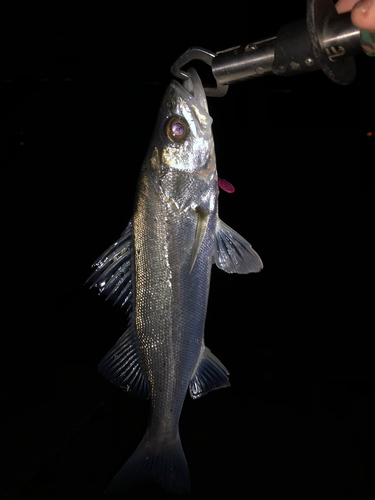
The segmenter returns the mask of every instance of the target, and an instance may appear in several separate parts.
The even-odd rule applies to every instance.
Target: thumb
[[[354,25],[362,30],[366,30],[375,31],[375,0],[362,0],[353,7],[351,15],[351,19]]]

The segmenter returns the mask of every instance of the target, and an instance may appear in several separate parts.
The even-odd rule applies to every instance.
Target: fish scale
[[[137,205],[134,221],[135,247],[135,259],[136,277],[136,322],[145,356],[148,360],[147,375],[151,385],[151,407],[149,421],[149,438],[159,439],[163,428],[163,439],[176,434],[178,421],[188,385],[202,346],[206,303],[208,295],[210,272],[206,272],[206,277],[204,282],[201,263],[189,274],[190,256],[185,250],[189,241],[194,241],[196,223],[191,215],[174,213],[174,209],[168,204],[162,203],[152,188],[149,192],[140,190],[142,194]],[[150,245],[148,238],[151,234],[151,241],[158,241],[157,247]],[[194,285],[198,282],[202,284],[197,294]],[[142,273],[142,269],[147,269],[147,273]],[[150,436],[152,428],[154,434]]]
[[[215,389],[229,386],[229,372],[204,344],[204,333],[212,264],[229,273],[259,272],[262,268],[261,259],[246,240],[220,220],[218,213],[218,180],[210,116],[202,84],[195,70],[189,69],[189,78],[183,86],[174,80],[170,83],[162,101],[155,129],[140,173],[133,217],[121,237],[95,263],[96,270],[88,279],[105,295],[127,306],[130,314],[127,330],[100,363],[97,369],[113,383],[132,395],[150,399],[148,426],[140,444],[111,482],[107,492],[119,494],[144,482],[153,482],[177,494],[190,489],[190,477],[179,434],[178,424],[187,390],[194,400]]]

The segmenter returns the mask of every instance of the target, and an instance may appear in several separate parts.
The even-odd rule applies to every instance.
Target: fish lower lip
[[[189,68],[188,72],[190,76],[190,78],[184,81],[183,84],[184,87],[206,113],[208,113],[208,109],[205,92],[197,72],[194,68]]]

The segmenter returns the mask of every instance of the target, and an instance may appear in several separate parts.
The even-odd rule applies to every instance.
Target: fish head
[[[182,85],[173,79],[166,91],[161,104],[158,122],[153,143],[152,165],[155,169],[164,170],[173,170],[196,176],[207,183],[211,183],[213,179],[217,177],[213,138],[211,126],[213,120],[209,114],[206,97],[201,81],[195,69],[191,67],[188,71],[189,77]]]

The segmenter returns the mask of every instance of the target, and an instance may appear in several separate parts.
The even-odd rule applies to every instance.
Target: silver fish
[[[164,96],[150,146],[140,172],[133,216],[121,237],[94,264],[96,269],[89,279],[99,290],[119,304],[127,306],[130,312],[127,330],[99,364],[99,371],[113,383],[133,395],[151,400],[147,430],[139,446],[111,482],[107,491],[119,493],[143,481],[151,481],[176,494],[190,489],[189,471],[180,440],[178,424],[183,404],[188,388],[193,399],[199,398],[211,390],[229,386],[228,371],[204,344],[204,330],[212,264],[229,273],[259,272],[263,266],[260,258],[248,242],[218,218],[218,180],[211,124],[205,93],[195,69],[189,69],[189,79],[182,84],[172,80]]]

